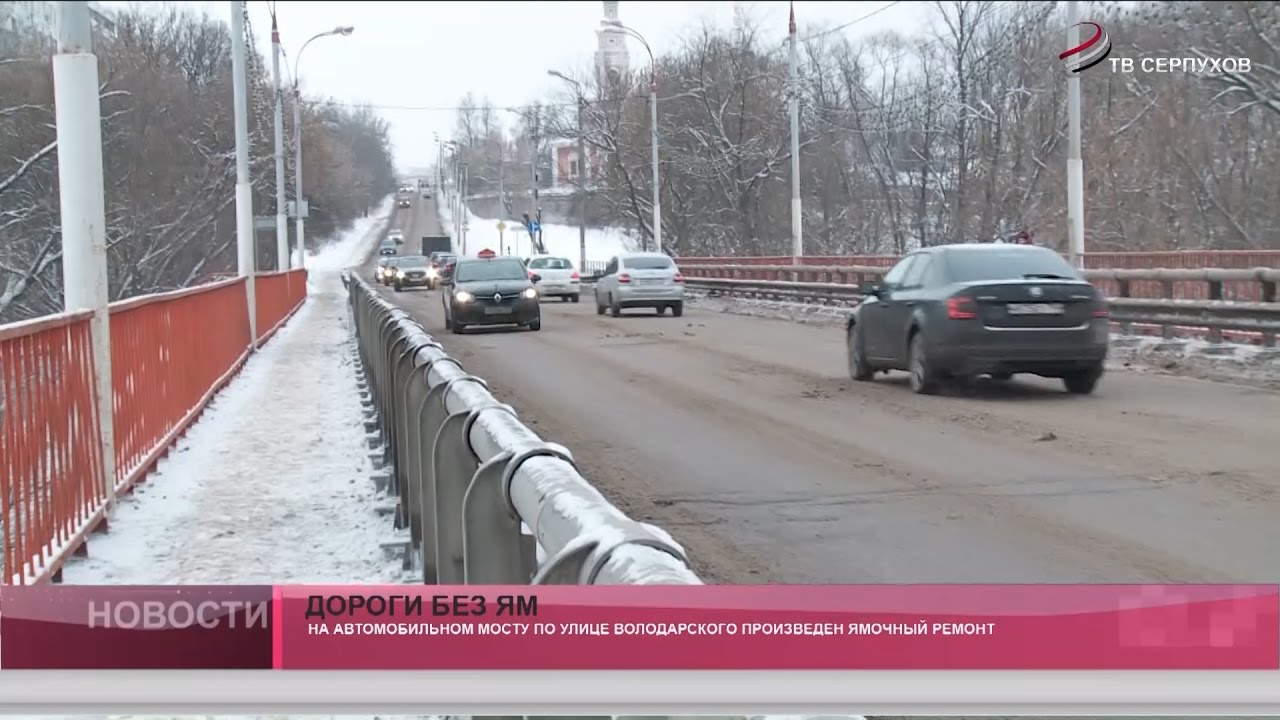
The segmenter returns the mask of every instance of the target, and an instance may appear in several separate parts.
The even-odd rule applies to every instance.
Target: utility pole
[[[1078,72],[1069,72],[1068,79],[1069,150],[1067,170],[1068,186],[1069,258],[1074,267],[1083,268],[1085,248],[1084,243],[1084,195],[1081,126],[1081,95],[1080,76]],[[1068,48],[1076,48],[1080,43],[1078,5],[1077,0],[1067,0]]]
[[[468,211],[466,199],[469,188],[469,163],[464,159],[462,171],[462,191],[459,197],[460,210],[459,214],[462,239],[462,245],[463,255],[466,254],[468,235],[469,234]]]
[[[283,113],[283,94],[281,85],[280,68],[281,45],[276,18],[273,13],[271,35],[273,55],[272,67],[274,96],[274,152],[276,183],[277,270],[290,270],[285,163]]]
[[[115,504],[115,469],[112,373],[109,316],[109,281],[105,226],[105,209],[98,65],[92,50],[92,32],[89,6],[85,1],[57,2],[58,49],[52,60],[54,90],[65,311],[91,310],[90,335],[95,378],[95,407],[99,428],[103,475],[98,490],[105,498],[108,509]]]
[[[579,87],[577,123],[578,127],[579,203],[580,220],[579,224],[580,244],[580,262],[579,267],[585,271],[587,261],[586,242],[587,218],[587,182],[589,175],[585,141],[585,128],[584,119],[586,102]]]
[[[306,255],[305,246],[305,227],[303,189],[303,158],[302,154],[303,134],[301,99],[300,89],[298,83],[296,62],[295,61],[294,78],[294,101],[293,105],[294,115],[295,150],[295,231],[298,256],[298,268],[304,268]]]
[[[251,181],[249,167],[248,105],[247,96],[245,21],[246,6],[242,0],[232,0],[231,4],[231,27],[235,140],[237,177],[235,202],[239,275],[245,278],[251,344],[257,345],[254,229]]]
[[[792,189],[791,206],[792,246],[793,263],[797,265],[801,264],[803,255],[802,204],[800,189],[800,173],[799,112],[800,108],[797,37],[797,28],[794,10],[794,3],[791,3],[789,25],[789,75],[790,129]]]
[[[662,252],[662,228],[661,210],[659,138],[658,117],[656,66],[651,77],[649,102],[650,106],[653,199],[652,215],[653,235],[656,252]]]
[[[538,176],[537,166],[538,158],[538,146],[539,138],[537,126],[531,129],[529,140],[530,178],[530,205],[529,214],[531,218],[536,218],[538,203],[538,188],[537,184]]]

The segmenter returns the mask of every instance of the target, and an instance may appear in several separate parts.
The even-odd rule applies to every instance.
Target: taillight
[[[622,273],[617,276],[617,281],[622,284],[630,283],[632,279],[630,275],[626,273]]]
[[[955,296],[948,299],[947,304],[948,319],[972,319],[977,317],[976,305],[972,297],[965,296]]]
[[[571,274],[570,279],[573,280],[580,280],[580,274],[578,271],[574,270]]]
[[[1095,305],[1092,311],[1092,317],[1097,318],[1110,318],[1109,305],[1105,295],[1095,287],[1094,290],[1095,297],[1094,298]]]
[[[672,278],[673,282],[678,283],[683,283],[684,281],[683,275],[679,272],[676,272]]]

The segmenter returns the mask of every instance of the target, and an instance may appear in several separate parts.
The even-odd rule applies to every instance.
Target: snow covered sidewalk
[[[357,260],[390,218],[390,199],[379,211],[357,222],[352,231],[308,260],[310,297],[304,306],[242,369],[134,494],[121,500],[110,518],[110,533],[92,536],[88,557],[75,559],[64,568],[64,582],[79,584],[187,584],[360,583],[399,582],[399,563],[386,558],[378,543],[391,531],[389,518],[377,514],[351,352],[352,340],[340,270]]]

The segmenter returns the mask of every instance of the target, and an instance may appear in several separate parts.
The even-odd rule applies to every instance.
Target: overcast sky
[[[302,43],[315,34],[346,24],[356,27],[352,36],[324,38],[310,44],[301,60],[302,87],[344,103],[375,105],[391,124],[397,162],[402,169],[432,165],[436,150],[433,133],[448,138],[454,129],[454,108],[468,91],[501,107],[517,107],[537,100],[564,101],[563,83],[547,76],[551,67],[572,74],[590,69],[604,5],[593,0],[380,2],[310,2],[286,0],[275,4],[284,48],[291,68]],[[784,0],[736,3],[729,0],[694,2],[621,0],[620,20],[646,38],[656,54],[675,49],[681,38],[706,20],[729,27],[737,5],[785,40],[789,4]],[[936,27],[936,12],[931,2],[872,0],[857,2],[801,0],[795,3],[799,34],[854,22],[845,31],[851,38],[892,28],[910,35]],[[250,20],[261,52],[270,59],[270,2],[249,1]],[[182,2],[229,21],[231,1]],[[633,40],[629,46],[633,68],[648,62],[643,46]],[[129,2],[107,2],[111,6],[130,6]]]

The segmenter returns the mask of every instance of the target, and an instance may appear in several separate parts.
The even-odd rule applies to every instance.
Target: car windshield
[[[569,260],[562,258],[533,258],[528,265],[529,269],[534,269],[563,270],[572,269],[572,265]]]
[[[426,256],[407,256],[399,258],[398,265],[400,267],[412,268],[425,267],[428,263]]]
[[[513,280],[526,279],[527,274],[522,264],[517,260],[495,260],[491,261],[479,261],[459,263],[454,271],[455,281],[460,283],[480,281]]]
[[[669,269],[673,267],[673,263],[669,258],[653,256],[644,256],[625,258],[624,265],[627,269],[642,270],[658,270]]]
[[[959,250],[948,252],[946,262],[950,278],[956,282],[967,282],[1036,279],[1080,279],[1079,273],[1059,255],[1047,249],[1010,249]]]
[[[394,267],[398,265],[399,259],[397,258],[389,258],[384,264],[389,267]]]

